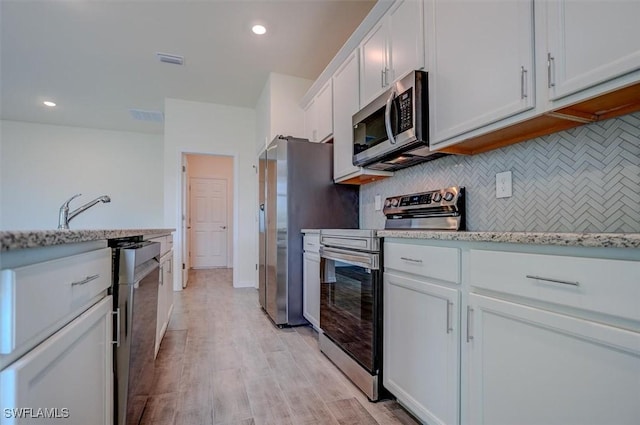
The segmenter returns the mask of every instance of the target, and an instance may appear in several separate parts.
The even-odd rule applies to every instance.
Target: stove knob
[[[391,201],[388,197],[385,201],[385,203],[384,207],[387,208],[391,206]]]
[[[448,202],[454,199],[454,194],[450,192],[446,192],[444,195],[444,200]]]
[[[398,200],[399,199],[395,198],[391,200],[391,204],[394,208],[395,207],[398,205]]]
[[[442,196],[440,192],[438,192],[434,194],[433,199],[434,202],[440,202],[442,198]]]

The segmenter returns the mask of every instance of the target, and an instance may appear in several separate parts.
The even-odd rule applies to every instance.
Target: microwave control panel
[[[409,88],[409,89],[397,96],[397,103],[399,119],[399,123],[398,127],[399,129],[398,134],[413,128],[413,88]]]

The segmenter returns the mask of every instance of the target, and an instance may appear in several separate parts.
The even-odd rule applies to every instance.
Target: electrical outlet
[[[375,195],[374,204],[374,210],[376,211],[380,211],[382,207],[381,198],[381,196],[379,195]]]
[[[500,173],[496,174],[496,198],[506,198],[512,196],[512,175],[511,171],[507,171]]]

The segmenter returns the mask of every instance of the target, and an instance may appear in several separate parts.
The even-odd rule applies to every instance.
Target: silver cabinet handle
[[[121,331],[120,324],[120,308],[119,308],[115,311],[111,312],[112,316],[115,316],[116,324],[116,329],[115,333],[116,337],[114,341],[111,342],[117,346],[115,347],[120,347],[120,329]]]
[[[576,282],[570,281],[560,280],[551,278],[547,278],[538,276],[530,275],[526,275],[526,278],[536,280],[538,280],[550,282],[557,283],[574,286],[580,286],[579,282],[575,281]]]
[[[446,330],[447,334],[453,331],[452,320],[452,316],[451,312],[453,305],[453,303],[447,300],[447,317],[446,324],[447,328]]]
[[[96,274],[94,275],[88,276],[84,279],[80,281],[72,282],[70,286],[83,285],[91,281],[98,279],[100,276],[100,274]]]
[[[527,70],[523,67],[525,66],[521,66],[521,99],[525,99],[527,97],[526,84],[526,78]]]
[[[548,83],[548,88],[551,88],[555,86],[555,83],[552,78],[553,76],[552,68],[552,64],[555,65],[555,58],[550,54],[552,53],[548,53],[547,58],[547,63]]]
[[[406,257],[399,257],[403,260],[416,263],[421,263],[424,262],[420,259],[414,259]]]
[[[474,310],[471,306],[467,306],[467,335],[466,340],[468,344],[474,338],[471,331],[471,317]]]
[[[381,70],[381,87],[384,88],[385,86],[385,71],[383,70]]]
[[[388,74],[389,70],[386,66],[384,69],[384,85],[385,87],[389,85],[388,78]]]

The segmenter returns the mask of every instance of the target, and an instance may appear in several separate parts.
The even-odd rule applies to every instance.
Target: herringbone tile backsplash
[[[374,198],[378,193],[381,197],[419,192],[455,185],[465,186],[467,193],[467,229],[475,231],[603,232],[640,232],[640,112],[621,117],[587,125],[474,156],[450,156],[396,172],[393,177],[362,186],[360,192],[360,219],[362,228],[384,228],[384,216],[381,211],[374,211]],[[513,197],[496,199],[495,174],[511,170],[513,179]]]

